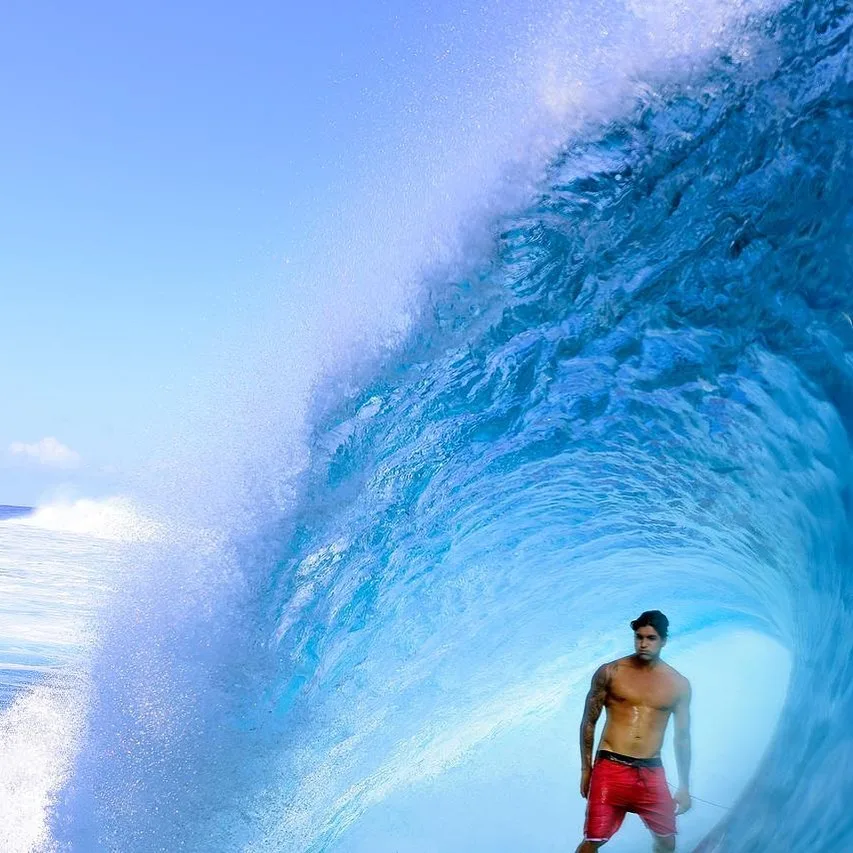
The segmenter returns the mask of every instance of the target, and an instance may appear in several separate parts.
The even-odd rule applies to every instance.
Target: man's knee
[[[653,853],[670,853],[676,849],[676,840],[675,836],[659,836],[655,838]]]

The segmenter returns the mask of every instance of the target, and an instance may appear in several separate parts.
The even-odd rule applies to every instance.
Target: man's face
[[[649,661],[657,659],[665,642],[653,627],[649,626],[644,626],[636,629],[634,634],[636,655],[643,660]]]

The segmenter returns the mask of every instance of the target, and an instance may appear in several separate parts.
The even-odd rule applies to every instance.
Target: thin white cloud
[[[46,466],[64,468],[76,468],[82,463],[80,454],[63,444],[54,437],[46,437],[35,443],[15,442],[9,445],[9,453],[15,456],[21,456]]]

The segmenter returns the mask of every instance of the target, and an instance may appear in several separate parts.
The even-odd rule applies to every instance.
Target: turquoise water
[[[716,826],[706,851],[842,851],[853,847],[850,656],[853,381],[851,11],[847,4],[799,2],[747,24],[749,50],[731,50],[707,67],[644,86],[618,117],[570,134],[525,205],[494,219],[491,246],[472,251],[463,272],[430,276],[405,343],[337,390],[318,394],[311,418],[309,456],[288,511],[263,510],[261,521],[222,542],[203,539],[148,547],[142,571],[124,571],[80,677],[87,708],[52,803],[45,807],[55,848],[79,851],[569,851],[577,844],[576,726],[586,682],[596,663],[626,651],[628,620],[647,607],[661,607],[673,622],[670,654],[696,684],[696,794],[704,799],[682,823],[685,850]],[[644,836],[629,832],[619,850],[646,849]]]

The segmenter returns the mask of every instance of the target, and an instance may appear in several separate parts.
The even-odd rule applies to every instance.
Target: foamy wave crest
[[[0,780],[0,848],[6,853],[51,853],[59,849],[51,840],[48,821],[51,805],[70,771],[84,715],[84,709],[80,691],[70,693],[54,686],[41,685],[24,693],[0,715]]]
[[[103,539],[131,542],[145,542],[161,538],[164,533],[163,525],[143,515],[131,501],[124,497],[117,496],[102,500],[82,499],[71,502],[61,502],[37,508],[33,514],[8,522],[15,524]]]

